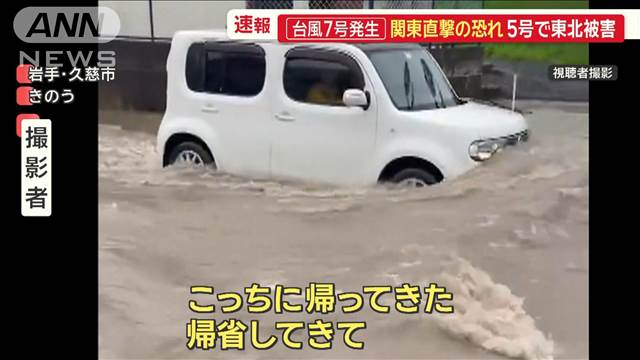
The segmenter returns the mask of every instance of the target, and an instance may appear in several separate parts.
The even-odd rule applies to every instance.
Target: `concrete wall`
[[[100,50],[106,50],[115,51],[117,60],[115,81],[99,83],[99,109],[137,110],[141,111],[164,112],[166,100],[166,61],[170,47],[170,42],[158,40],[154,41],[135,39],[119,39],[100,45]]]

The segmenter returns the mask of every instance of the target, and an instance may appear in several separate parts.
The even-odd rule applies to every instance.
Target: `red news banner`
[[[624,16],[599,14],[587,15],[481,15],[376,15],[298,14],[280,14],[278,18],[278,41],[283,42],[461,42],[620,42],[624,42]]]

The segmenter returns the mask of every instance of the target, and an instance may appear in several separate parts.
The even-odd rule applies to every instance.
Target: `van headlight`
[[[499,141],[491,140],[477,140],[472,143],[469,147],[469,155],[473,160],[478,161],[484,161],[492,157],[502,147]]]

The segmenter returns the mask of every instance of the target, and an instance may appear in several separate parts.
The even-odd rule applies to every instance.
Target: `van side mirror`
[[[348,107],[362,107],[365,111],[369,106],[369,97],[365,91],[358,89],[347,89],[344,93],[342,99],[344,104]]]

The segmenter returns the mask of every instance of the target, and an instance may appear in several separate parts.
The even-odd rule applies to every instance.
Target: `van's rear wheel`
[[[199,144],[188,141],[189,142],[184,142],[174,147],[169,156],[169,164],[178,166],[199,168],[204,167],[211,167],[215,169],[215,163],[210,153]]]
[[[432,185],[438,182],[436,177],[430,173],[422,169],[416,168],[409,168],[400,171],[393,176],[389,181],[402,187],[420,188]]]

